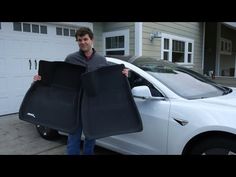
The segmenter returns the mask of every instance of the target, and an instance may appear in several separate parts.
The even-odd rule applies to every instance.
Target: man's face
[[[86,35],[82,36],[78,36],[77,39],[80,50],[84,51],[82,52],[87,52],[91,50],[93,42],[93,39],[92,41],[87,33]]]

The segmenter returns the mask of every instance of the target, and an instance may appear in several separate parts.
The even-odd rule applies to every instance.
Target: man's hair
[[[92,40],[94,35],[93,34],[93,33],[90,28],[84,27],[79,28],[76,32],[75,35],[76,41],[78,36],[81,37],[86,35],[87,33],[91,40]]]

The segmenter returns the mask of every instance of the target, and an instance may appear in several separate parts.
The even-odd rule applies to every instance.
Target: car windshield
[[[163,60],[158,60],[154,58],[146,57],[140,57],[131,62],[131,63],[145,71],[154,77],[165,85],[177,94],[187,99],[199,99],[218,96],[226,94],[232,91],[230,88],[224,87],[221,86],[208,79],[202,75],[194,71],[176,64]]]

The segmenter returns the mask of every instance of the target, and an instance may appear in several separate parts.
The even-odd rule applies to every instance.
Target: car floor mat
[[[38,74],[43,78],[39,81],[35,81],[31,86],[27,92],[24,98],[20,107],[19,114],[19,119],[35,124],[39,124],[46,127],[58,130],[69,133],[73,133],[78,127],[79,121],[79,113],[80,115],[79,105],[82,91],[81,90],[81,74],[85,72],[86,68],[83,66],[71,64],[64,62],[52,62],[40,60],[39,65],[39,70]]]
[[[81,114],[83,129],[84,136],[88,139],[96,139],[121,134],[138,132],[143,130],[143,127],[140,115],[134,101],[128,81],[127,77],[121,73],[125,66],[122,64],[118,65],[107,66],[100,68],[92,72],[85,73],[81,77],[82,81],[82,85],[84,93],[81,105]]]

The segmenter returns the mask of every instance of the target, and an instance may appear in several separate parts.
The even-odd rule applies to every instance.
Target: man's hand
[[[41,80],[41,76],[39,75],[35,75],[33,79],[35,81]]]
[[[128,76],[129,69],[125,68],[124,70],[123,68],[122,74],[124,74],[127,78]]]

